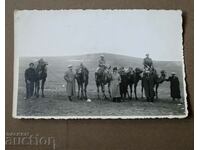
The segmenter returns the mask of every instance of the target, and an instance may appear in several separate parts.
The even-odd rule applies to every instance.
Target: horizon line
[[[31,58],[32,56],[32,58],[37,57],[68,57],[72,56],[73,57],[78,56],[91,55],[95,55],[99,54],[99,55],[103,54],[107,55],[105,54],[118,55],[119,55],[127,57],[131,57],[139,59],[143,59],[146,57],[139,57],[133,56],[122,54],[115,53],[103,52],[100,52],[96,53],[91,53],[79,54],[75,55],[77,54],[67,55],[56,55],[58,56],[52,55],[44,55],[46,56],[42,55],[38,56],[40,55],[31,56],[27,55],[22,56],[18,56],[19,58],[23,58],[27,57]],[[161,60],[153,59],[153,61],[168,61],[181,62],[183,61],[184,63],[184,58],[181,59],[183,60]],[[152,58],[151,56],[150,58]]]

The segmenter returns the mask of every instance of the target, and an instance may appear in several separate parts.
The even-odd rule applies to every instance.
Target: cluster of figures
[[[154,68],[152,60],[147,53],[143,63],[144,67],[143,69],[137,68],[133,69],[132,67],[127,68],[121,67],[119,68],[106,65],[105,57],[102,54],[98,62],[98,67],[95,72],[95,78],[97,89],[98,98],[100,98],[99,93],[101,87],[104,99],[108,99],[105,93],[105,87],[107,84],[108,88],[109,97],[115,102],[119,102],[125,100],[128,96],[128,98],[132,99],[133,92],[132,87],[134,87],[135,100],[137,98],[137,86],[139,81],[141,80],[142,86],[141,90],[143,98],[143,89],[145,94],[147,101],[153,101],[155,97],[158,98],[158,89],[159,85],[165,81],[170,81],[170,88],[171,96],[173,100],[181,98],[180,91],[179,80],[174,71],[167,79],[166,74],[163,69],[158,76],[156,69]],[[87,94],[87,88],[89,81],[89,71],[82,62],[79,67],[74,71],[72,65],[68,65],[68,69],[65,73],[64,78],[66,82],[66,92],[69,100],[72,101],[73,96],[76,96],[75,83],[77,81],[78,88],[78,92],[77,94],[78,98],[83,99],[88,99]],[[41,81],[41,85],[42,97],[44,97],[44,84],[46,80],[47,76],[47,67],[46,67],[48,63],[41,59],[40,59],[36,66],[32,63],[29,64],[29,68],[25,70],[26,93],[26,98],[29,98],[35,95],[37,98],[39,95],[40,83]]]

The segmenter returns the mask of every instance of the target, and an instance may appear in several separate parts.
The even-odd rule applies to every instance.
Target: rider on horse
[[[103,54],[102,56],[101,54],[100,59],[98,62],[98,67],[96,71],[97,72],[103,72],[104,73],[107,67],[106,66],[106,62]]]
[[[147,71],[153,70],[154,66],[153,68],[153,62],[151,58],[150,59],[149,54],[146,54],[146,56],[143,61],[144,69],[145,70],[149,70]]]

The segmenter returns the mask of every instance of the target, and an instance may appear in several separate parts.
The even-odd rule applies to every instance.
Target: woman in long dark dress
[[[173,100],[178,99],[182,98],[181,97],[180,90],[180,85],[178,77],[177,77],[175,72],[172,72],[172,75],[167,79],[165,80],[170,82],[170,93]]]

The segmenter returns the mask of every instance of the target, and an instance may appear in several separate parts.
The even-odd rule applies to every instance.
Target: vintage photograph
[[[187,103],[187,97],[185,79],[185,71],[183,47],[182,10],[144,10],[140,9],[136,10],[89,10],[71,9],[69,10],[15,10],[14,15],[14,77],[13,100],[13,118],[19,118],[70,119],[133,119],[156,118],[184,118],[188,116]]]

